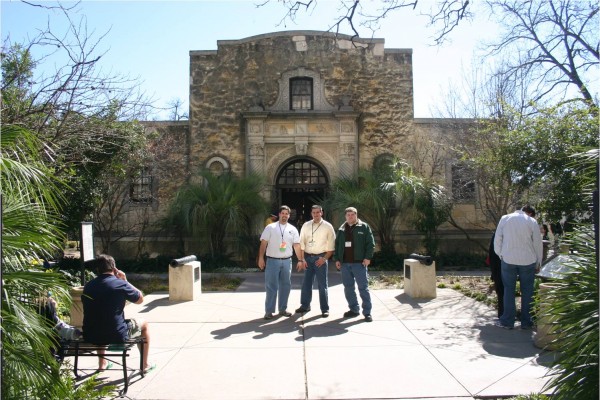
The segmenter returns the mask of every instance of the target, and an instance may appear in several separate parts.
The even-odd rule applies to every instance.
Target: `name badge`
[[[346,241],[345,243],[345,247],[352,247],[352,242],[350,241]]]
[[[287,248],[287,244],[286,242],[282,242],[280,245],[279,249],[281,252],[285,252],[286,248]]]

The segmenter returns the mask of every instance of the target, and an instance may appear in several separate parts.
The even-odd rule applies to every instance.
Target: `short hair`
[[[323,210],[322,206],[318,205],[314,205],[310,208],[314,210],[315,209],[317,209],[321,211]]]
[[[357,209],[354,207],[348,207],[345,209],[345,213],[352,212],[357,214]]]
[[[111,272],[116,266],[115,260],[112,256],[104,254],[100,254],[94,259],[90,260],[85,263],[90,269],[95,269],[98,274],[103,274],[107,272]]]
[[[286,205],[281,205],[279,208],[279,212],[284,211],[282,210],[287,210],[290,214],[291,212],[291,208]]]
[[[535,217],[536,213],[535,209],[530,205],[528,204],[522,207],[521,210],[522,211],[526,213],[531,215],[531,217]]]

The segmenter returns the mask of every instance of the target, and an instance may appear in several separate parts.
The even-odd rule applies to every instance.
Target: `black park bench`
[[[124,387],[120,392],[121,397],[126,394],[129,386],[129,378],[128,371],[136,371],[137,369],[127,367],[127,359],[132,348],[139,345],[140,357],[139,371],[142,377],[146,376],[143,366],[143,353],[146,342],[142,336],[125,341],[124,343],[117,343],[106,345],[98,345],[86,342],[82,339],[76,340],[61,340],[58,351],[57,358],[61,361],[66,357],[74,357],[73,371],[76,379],[80,379],[79,372],[79,357],[98,357],[97,349],[104,347],[105,351],[104,357],[107,361],[111,361],[115,364],[122,366],[123,373]],[[121,361],[117,361],[119,356]]]

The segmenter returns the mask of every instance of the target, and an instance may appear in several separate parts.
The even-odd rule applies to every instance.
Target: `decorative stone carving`
[[[299,155],[305,156],[307,154],[308,144],[306,143],[296,143],[296,154]]]
[[[250,156],[264,156],[264,149],[263,144],[254,144],[250,145],[250,151],[249,149]]]

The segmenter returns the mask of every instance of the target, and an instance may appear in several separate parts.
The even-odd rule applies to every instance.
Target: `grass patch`
[[[202,283],[201,284],[203,292],[230,291],[235,291],[243,281],[243,278],[234,277],[224,274],[216,274],[210,277],[202,279]],[[168,278],[162,278],[159,276],[151,276],[149,277],[129,278],[128,280],[137,288],[145,294],[149,294],[155,292],[169,292]]]
[[[221,274],[217,275],[216,274],[208,278],[202,280],[202,291],[235,291],[240,285],[243,281],[243,279],[238,277],[232,277],[225,274]]]

